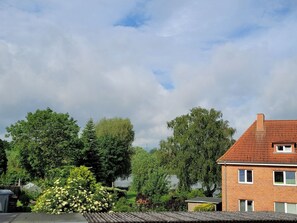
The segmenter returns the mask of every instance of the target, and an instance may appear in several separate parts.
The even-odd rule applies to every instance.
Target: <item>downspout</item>
[[[224,211],[228,211],[227,195],[227,172],[226,161],[224,161],[225,173],[224,172],[225,177],[224,175],[225,180],[224,178],[225,190],[225,204],[226,210]]]

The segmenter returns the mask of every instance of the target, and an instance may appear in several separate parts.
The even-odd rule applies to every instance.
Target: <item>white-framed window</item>
[[[238,182],[241,183],[245,183],[252,184],[253,182],[253,171],[251,170],[239,169],[238,172]]]
[[[288,144],[286,145],[276,145],[276,152],[279,153],[292,153],[292,145]]]
[[[250,212],[254,211],[254,202],[251,200],[239,200],[239,211],[244,212]]]
[[[273,174],[274,184],[277,185],[296,185],[296,172],[294,171],[274,171]]]
[[[281,212],[286,213],[297,214],[297,204],[295,203],[278,202],[274,202],[274,208],[275,212]]]

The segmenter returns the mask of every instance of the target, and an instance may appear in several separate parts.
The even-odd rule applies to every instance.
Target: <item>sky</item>
[[[235,140],[247,129],[256,118],[256,113],[264,113],[266,119],[297,119],[297,9],[297,1],[279,0],[96,0],[0,0],[0,138],[5,139],[6,127],[26,117],[27,113],[48,107],[59,113],[67,113],[76,120],[81,129],[91,117],[97,123],[100,119],[114,117],[129,118],[134,126],[135,136],[134,145],[148,149],[158,147],[160,140],[165,139],[171,134],[166,123],[178,116],[186,114],[194,107],[213,108],[222,112],[224,120],[228,120],[231,127],[236,128]]]

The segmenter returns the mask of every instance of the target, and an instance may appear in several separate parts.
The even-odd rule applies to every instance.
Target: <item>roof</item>
[[[85,213],[84,215],[89,223],[105,223],[109,222],[128,223],[132,222],[136,223],[145,222],[155,223],[176,222],[181,222],[185,223],[188,222],[192,223],[205,222],[245,222],[283,222],[281,223],[290,222],[297,222],[297,215],[273,212],[132,212],[128,213]]]
[[[217,204],[222,202],[222,199],[221,198],[207,197],[197,197],[195,198],[186,200],[185,202],[190,203],[213,203]]]
[[[222,164],[225,162],[230,163],[234,162],[247,163],[253,163],[276,164],[297,164],[297,157],[296,148],[293,148],[294,152],[292,153],[274,153],[274,144],[287,143],[291,143],[296,145],[297,139],[297,120],[263,120],[263,127],[262,131],[256,130],[260,120],[256,120],[237,141],[223,156],[218,159],[218,163]]]

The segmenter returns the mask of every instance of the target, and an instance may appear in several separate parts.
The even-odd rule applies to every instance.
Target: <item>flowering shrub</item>
[[[54,214],[66,213],[79,212],[77,213],[94,212],[104,212],[109,211],[112,207],[112,195],[108,193],[104,187],[99,184],[96,184],[94,179],[95,179],[91,172],[85,167],[73,168],[73,172],[67,180],[66,185],[61,185],[60,180],[55,180],[54,186],[44,191],[42,195],[38,199],[33,209],[34,212],[42,212]],[[80,174],[74,174],[78,172]]]

